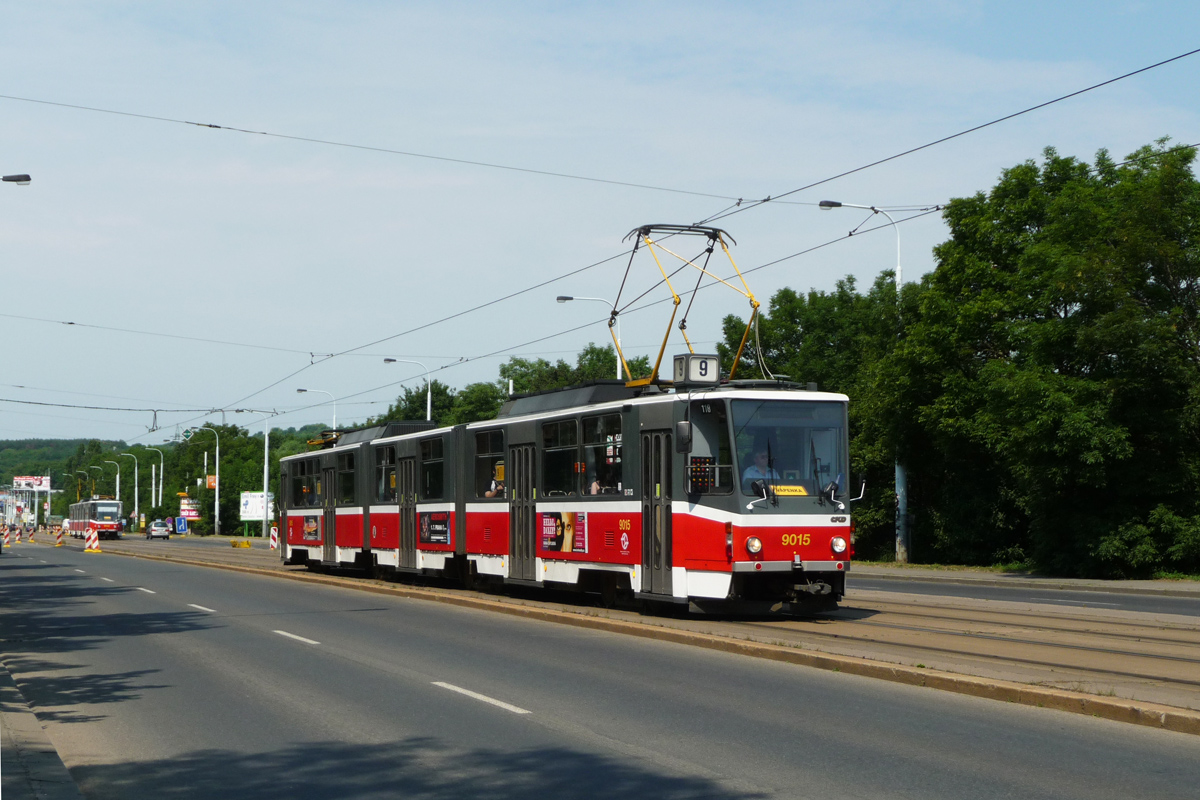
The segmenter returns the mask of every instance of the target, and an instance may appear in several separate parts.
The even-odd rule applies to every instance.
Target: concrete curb
[[[0,760],[3,777],[0,787],[8,800],[82,800],[82,795],[36,716],[30,708],[4,663],[0,659]]]
[[[361,582],[309,573],[287,573],[252,567],[130,553],[113,553],[129,557],[214,568],[441,603],[473,609],[704,648],[933,689],[987,699],[1058,710],[1200,736],[1200,712],[1153,703],[1100,696],[915,667],[883,663],[860,658],[807,651],[801,649],[665,627],[648,623],[637,623],[498,600],[461,595],[429,589]]]
[[[920,582],[999,587],[1029,588],[1050,591],[1064,591],[1189,598],[1200,598],[1200,584],[1193,590],[1122,585],[1116,582],[1102,584],[1073,583],[1051,578],[1044,579],[976,577],[959,574],[946,575],[906,574],[896,571],[876,571],[868,567],[856,567],[847,575],[880,580],[903,582]]]

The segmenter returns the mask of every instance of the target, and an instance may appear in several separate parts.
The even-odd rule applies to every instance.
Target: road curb
[[[310,573],[288,573],[253,567],[160,556],[108,551],[116,555],[234,571],[353,590],[417,599],[538,620],[628,635],[766,659],[981,698],[1062,711],[1200,736],[1200,712],[1159,704],[1101,696],[876,661],[678,629],[647,623],[637,623],[498,600],[447,593],[434,589],[368,583]]]
[[[0,785],[6,800],[82,800],[82,795],[40,722],[29,706],[2,659],[0,661],[0,758],[3,762],[3,779]]]

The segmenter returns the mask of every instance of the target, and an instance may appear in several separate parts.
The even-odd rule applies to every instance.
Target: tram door
[[[534,445],[517,445],[509,448],[506,469],[506,485],[509,494],[510,556],[509,578],[521,580],[536,580],[536,505],[534,491]]]
[[[399,564],[401,568],[416,568],[416,499],[415,458],[400,458],[397,465],[398,477],[399,517],[400,521]]]
[[[642,591],[669,595],[672,591],[671,574],[672,549],[671,526],[671,468],[672,450],[671,433],[667,431],[648,431],[641,435],[643,560],[642,571]]]
[[[336,540],[335,471],[333,467],[322,469],[321,490],[320,494],[323,514],[323,548],[322,561],[326,563],[337,563]]]

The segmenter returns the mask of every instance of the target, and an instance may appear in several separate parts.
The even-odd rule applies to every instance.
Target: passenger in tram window
[[[588,492],[591,495],[611,494],[616,492],[617,490],[611,469],[605,464],[600,464],[597,468],[596,475],[589,485]]]
[[[505,487],[503,480],[503,461],[495,463],[493,470],[493,475],[488,489],[483,493],[486,498],[504,497]]]

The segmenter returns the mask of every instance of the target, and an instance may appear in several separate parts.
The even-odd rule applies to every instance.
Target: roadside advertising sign
[[[17,476],[13,478],[13,488],[19,490],[50,491],[50,478],[47,476]]]
[[[240,521],[262,521],[264,517],[263,492],[257,492],[241,491]],[[267,499],[268,519],[274,519],[273,507],[274,493],[267,493]]]
[[[199,499],[194,498],[180,498],[180,518],[196,520],[200,519]]]

